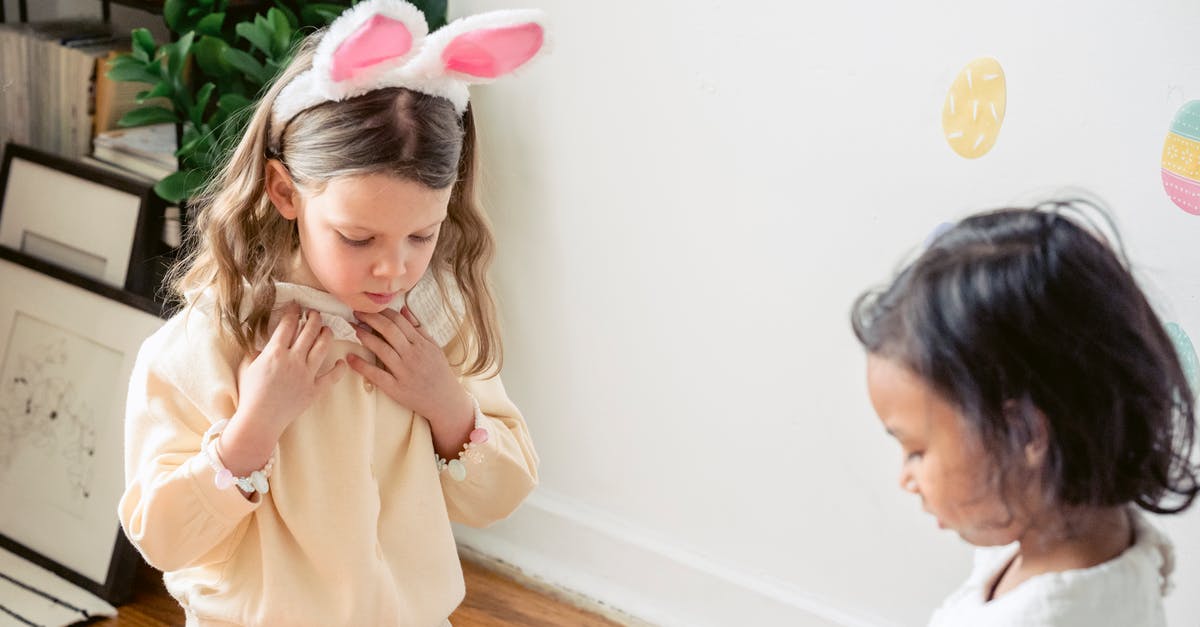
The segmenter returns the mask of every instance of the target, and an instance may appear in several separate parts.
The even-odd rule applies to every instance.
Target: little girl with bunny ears
[[[125,533],[150,564],[164,571],[167,588],[184,608],[188,625],[441,625],[464,597],[464,583],[449,522],[483,526],[510,514],[537,484],[537,459],[525,422],[497,377],[501,359],[494,303],[486,278],[494,242],[476,198],[474,131],[467,84],[491,81],[525,65],[543,49],[544,27],[537,11],[500,11],[461,19],[430,35],[420,11],[401,0],[368,0],[343,13],[327,30],[310,36],[259,103],[246,132],[221,174],[197,200],[197,238],[172,280],[184,308],[142,346],[129,387],[126,429],[126,489],[118,509]]]
[[[1026,209],[1005,209],[970,216],[934,238],[926,250],[884,289],[866,293],[853,307],[853,329],[867,351],[867,390],[882,424],[904,449],[899,482],[944,527],[977,547],[974,573],[933,615],[930,626],[1017,627],[1165,626],[1162,598],[1169,590],[1174,562],[1172,544],[1139,510],[1162,514],[1182,512],[1200,495],[1200,471],[1192,458],[1196,400],[1167,333],[1121,257],[1084,220],[1091,202],[1062,200]]]

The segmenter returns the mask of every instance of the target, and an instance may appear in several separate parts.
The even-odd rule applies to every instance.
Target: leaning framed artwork
[[[116,513],[123,486],[123,433],[125,393],[140,344],[163,324],[158,303],[7,248],[0,247],[0,504],[0,546],[117,605],[128,595],[138,556],[121,531]]]
[[[0,173],[0,244],[55,264],[114,287],[149,296],[153,295],[156,282],[154,258],[168,251],[162,239],[165,202],[158,198],[149,183],[122,176],[95,166],[12,143],[6,146]]]

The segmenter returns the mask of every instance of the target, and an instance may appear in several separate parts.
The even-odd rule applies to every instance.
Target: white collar
[[[433,275],[428,271],[409,292],[400,294],[389,304],[389,308],[399,311],[406,304],[433,340],[444,348],[456,335],[464,320],[465,306],[462,294],[452,276],[442,274],[447,298],[443,299]],[[309,286],[287,282],[276,282],[275,306],[273,311],[278,312],[284,305],[295,302],[306,308],[320,312],[323,323],[331,329],[335,339],[360,343],[354,330],[353,310],[329,293]],[[216,299],[214,289],[210,287],[202,292],[198,298],[187,297],[188,302],[212,316]],[[241,316],[245,319],[253,305],[248,300],[243,302]]]

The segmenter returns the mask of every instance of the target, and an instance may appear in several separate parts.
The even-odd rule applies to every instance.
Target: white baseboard
[[[829,605],[783,582],[723,565],[696,553],[661,540],[606,513],[538,489],[511,518],[483,530],[454,526],[459,543],[477,554],[503,561],[530,577],[594,602],[582,604],[588,609],[598,610],[617,621],[632,623],[623,614],[662,626],[788,625],[798,627],[892,627],[892,622]]]

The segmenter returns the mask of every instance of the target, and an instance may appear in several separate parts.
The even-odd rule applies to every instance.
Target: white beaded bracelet
[[[268,481],[278,454],[278,444],[262,469],[254,471],[249,475],[244,477],[236,477],[225,467],[220,459],[217,449],[217,438],[228,424],[228,419],[223,419],[212,425],[205,433],[202,440],[202,451],[210,465],[216,473],[214,480],[215,485],[220,489],[227,489],[236,485],[245,493],[257,492],[261,494],[269,493],[269,485]]]
[[[469,441],[465,443],[457,458],[448,461],[442,457],[435,451],[434,455],[438,473],[447,470],[454,481],[464,481],[467,475],[466,460],[476,465],[482,461],[482,453],[477,449],[488,441],[489,435],[485,427],[486,423],[477,399],[472,395],[468,393],[474,407],[474,422],[475,428],[469,433]]]

